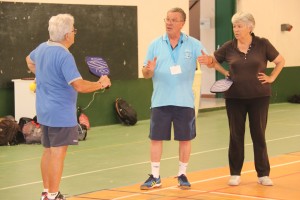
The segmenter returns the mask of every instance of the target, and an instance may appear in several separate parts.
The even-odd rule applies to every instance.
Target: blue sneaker
[[[178,187],[181,189],[189,189],[191,188],[191,184],[189,182],[187,178],[184,174],[182,174],[176,178],[178,178]]]
[[[160,177],[158,178],[154,178],[152,174],[149,174],[149,178],[145,181],[145,183],[140,186],[140,189],[143,190],[149,190],[155,188],[157,188],[161,187],[162,183],[161,185],[161,181]]]

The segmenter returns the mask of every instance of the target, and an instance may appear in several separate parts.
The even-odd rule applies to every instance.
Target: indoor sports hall
[[[21,117],[33,117],[35,113],[35,96],[28,86],[29,81],[35,78],[28,70],[25,59],[32,49],[49,38],[47,26],[50,15],[69,12],[75,17],[76,39],[74,45],[70,48],[80,72],[85,79],[95,81],[99,79],[88,72],[85,60],[86,56],[102,56],[107,62],[111,71],[110,75],[112,86],[104,91],[78,95],[78,105],[89,118],[91,127],[88,131],[86,141],[80,141],[78,146],[68,146],[60,188],[63,195],[69,200],[254,200],[300,200],[300,104],[287,101],[292,95],[300,95],[300,38],[300,0],[124,0],[1,0],[0,8],[0,117],[14,114],[17,120]],[[267,38],[285,58],[285,66],[272,86],[272,95],[269,110],[266,139],[271,168],[270,178],[274,181],[274,186],[263,186],[257,183],[257,177],[254,165],[253,146],[247,121],[245,137],[245,160],[239,186],[231,186],[227,184],[230,176],[228,160],[229,130],[224,98],[222,94],[212,94],[209,90],[215,81],[225,77],[204,65],[200,66],[201,76],[200,104],[196,123],[197,137],[192,142],[192,151],[187,170],[187,176],[192,186],[190,190],[182,190],[177,187],[178,158],[178,141],[164,142],[160,171],[162,187],[151,190],[140,190],[140,186],[148,177],[151,172],[150,161],[150,144],[149,135],[151,94],[153,87],[151,79],[144,79],[141,71],[148,47],[152,40],[165,32],[165,22],[166,12],[172,7],[182,7],[188,14],[182,31],[201,41],[210,55],[223,44],[234,37],[232,29],[231,17],[237,11],[247,11],[253,14],[256,22],[254,33],[258,36]],[[39,200],[43,186],[40,165],[43,148],[40,144],[21,144],[13,146],[0,146],[0,200]],[[122,97],[134,107],[138,115],[138,122],[133,126],[127,126],[120,123],[116,114],[114,104],[116,99]],[[266,74],[271,73],[275,64],[269,63]],[[17,82],[26,82],[26,86],[16,89]],[[25,114],[19,110],[31,111]]]
[[[178,189],[176,175],[178,167],[178,144],[174,142],[167,142],[164,146],[164,152],[161,165],[162,188],[142,192],[139,188],[150,171],[148,130],[149,120],[140,121],[134,126],[115,125],[95,127],[90,130],[86,141],[82,141],[79,146],[69,148],[66,159],[65,166],[61,187],[68,200],[98,200],[119,199],[142,200],[164,199],[168,200],[175,199],[207,200],[212,199],[217,200],[232,199],[295,200],[300,198],[299,184],[300,174],[300,132],[300,105],[288,103],[271,104],[266,135],[271,167],[271,172],[270,176],[274,182],[274,186],[263,186],[257,183],[257,178],[253,163],[253,151],[248,126],[246,131],[245,150],[245,163],[241,174],[242,181],[239,186],[228,186],[229,171],[227,158],[229,135],[226,113],[222,100],[215,103],[204,99],[197,120],[197,137],[193,142],[192,152],[187,175],[192,185],[191,190],[184,190]],[[41,145],[1,146],[0,154],[1,158],[0,167],[1,171],[0,194],[1,199],[14,200],[20,199],[24,196],[28,199],[37,199],[42,187],[39,165],[42,149]]]

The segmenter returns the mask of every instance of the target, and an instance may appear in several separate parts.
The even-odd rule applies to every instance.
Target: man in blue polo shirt
[[[167,12],[167,16],[165,20],[166,29],[166,33],[153,41],[149,47],[142,71],[144,78],[152,78],[153,84],[153,92],[151,102],[151,113],[150,132],[149,137],[151,141],[151,172],[150,176],[140,188],[144,190],[155,188],[161,186],[161,181],[159,172],[163,143],[164,140],[171,140],[171,130],[173,123],[174,136],[174,140],[179,141],[179,158],[178,185],[181,189],[189,189],[191,186],[186,176],[186,172],[191,150],[191,140],[196,137],[194,99],[192,88],[197,62],[197,58],[201,55],[201,51],[206,51],[200,41],[181,32],[181,30],[185,23],[186,15],[184,11],[180,8],[173,8]]]
[[[64,200],[65,198],[59,191],[59,187],[63,170],[64,162],[68,145],[78,145],[78,133],[76,109],[77,97],[78,92],[83,93],[91,92],[105,88],[111,85],[110,80],[107,76],[102,76],[98,81],[94,82],[83,80],[77,68],[73,55],[69,52],[68,48],[74,43],[75,35],[77,31],[74,27],[74,17],[68,14],[59,14],[50,18],[48,30],[50,38],[47,42],[43,42],[26,57],[26,61],[29,69],[36,75],[36,101],[37,119],[41,126],[43,134],[42,139],[44,150],[41,161],[41,168],[44,190],[41,196],[41,200]]]

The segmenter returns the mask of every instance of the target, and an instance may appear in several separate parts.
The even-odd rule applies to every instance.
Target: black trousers
[[[255,167],[258,177],[269,176],[270,170],[270,166],[267,152],[267,148],[265,138],[265,132],[267,123],[269,103],[270,97],[260,97],[262,98],[244,99],[226,99],[226,107],[229,124],[230,132],[229,155],[230,175],[240,175],[243,166],[244,158],[244,149],[245,127],[247,117],[247,113],[248,114],[251,137],[253,143]]]

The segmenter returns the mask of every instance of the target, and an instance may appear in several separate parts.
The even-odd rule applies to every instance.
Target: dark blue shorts
[[[173,123],[174,140],[183,141],[188,141],[193,139],[196,137],[195,116],[195,112],[193,108],[186,107],[170,106],[164,106],[162,107],[156,107],[151,109],[151,113],[150,130],[149,138],[152,140],[171,140],[171,135],[172,125]]]
[[[42,136],[41,141],[44,147],[46,148],[63,146],[72,145],[77,145],[78,143],[78,126],[72,127],[52,127],[41,125],[43,135],[42,133]]]

